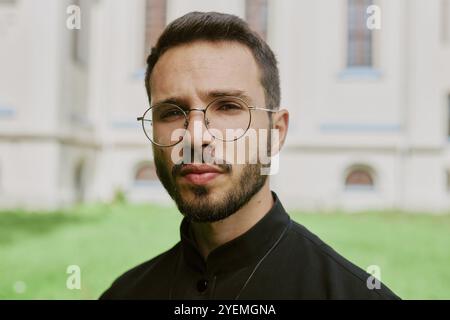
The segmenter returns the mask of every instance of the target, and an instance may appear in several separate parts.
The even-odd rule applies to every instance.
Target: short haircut
[[[168,25],[162,33],[147,59],[147,67],[145,79],[145,85],[147,92],[149,101],[151,102],[150,79],[153,69],[160,57],[168,50],[177,46],[202,40],[214,42],[225,41],[234,41],[242,44],[248,47],[251,51],[259,67],[261,76],[260,81],[265,93],[266,107],[273,109],[278,109],[280,105],[280,95],[279,74],[276,57],[271,49],[268,45],[256,32],[252,31],[246,22],[240,18],[234,15],[215,12],[191,12],[175,20]]]

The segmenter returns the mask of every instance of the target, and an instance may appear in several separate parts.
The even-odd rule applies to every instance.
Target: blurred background
[[[95,299],[119,274],[169,248],[178,241],[178,227],[181,217],[156,177],[150,145],[136,119],[149,107],[144,85],[145,61],[150,49],[166,25],[181,15],[194,10],[233,13],[245,19],[271,46],[278,58],[281,78],[282,104],[291,114],[288,138],[281,155],[278,174],[271,176],[272,187],[295,219],[309,228],[345,256],[363,268],[373,265],[380,266],[382,281],[403,298],[450,298],[450,0],[314,0],[39,0],[0,0],[0,299]],[[79,266],[81,288],[70,288],[67,283],[72,265]],[[76,11],[72,5],[79,7],[80,29],[68,27]]]

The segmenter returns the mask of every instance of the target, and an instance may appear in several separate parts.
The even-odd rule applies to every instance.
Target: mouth
[[[219,169],[209,165],[201,164],[195,165],[193,164],[183,165],[183,166],[180,172],[180,176],[187,181],[192,184],[201,185],[205,185],[211,182],[218,177],[225,173]]]

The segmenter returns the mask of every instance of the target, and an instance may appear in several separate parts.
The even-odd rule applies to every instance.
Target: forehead
[[[260,82],[260,70],[250,49],[244,45],[237,42],[224,41],[218,42],[197,41],[192,43],[178,46],[170,49],[164,53],[156,64],[150,77],[152,102],[156,102],[169,96],[186,97],[196,96],[201,98],[203,92],[218,91],[241,90],[255,100],[259,100],[265,95]]]

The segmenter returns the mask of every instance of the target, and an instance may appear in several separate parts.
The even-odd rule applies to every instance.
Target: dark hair
[[[264,89],[265,93],[266,107],[276,109],[280,106],[280,95],[279,74],[276,57],[266,42],[255,32],[251,30],[246,22],[240,18],[234,15],[212,12],[191,12],[175,20],[167,26],[152,49],[150,54],[147,59],[147,67],[145,80],[145,84],[149,100],[151,102],[150,83],[150,77],[153,69],[160,57],[169,49],[184,44],[193,42],[199,40],[204,40],[213,42],[222,41],[236,41],[248,47],[252,52],[261,72],[261,77],[260,81]]]

